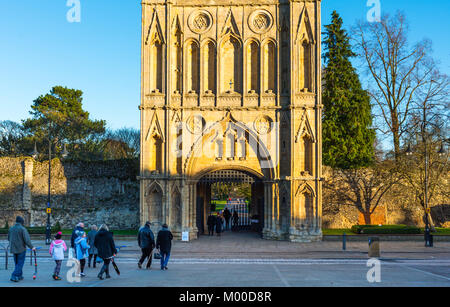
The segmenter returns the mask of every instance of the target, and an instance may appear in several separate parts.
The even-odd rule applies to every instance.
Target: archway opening
[[[232,169],[234,170],[220,170],[211,172],[204,175],[197,181],[197,202],[196,206],[197,210],[197,219],[196,223],[200,235],[208,235],[208,219],[212,220],[211,216],[216,219],[220,217],[222,221],[221,227],[222,233],[233,232],[233,233],[252,232],[261,234],[264,227],[264,186],[262,178],[248,171]],[[217,223],[214,229],[214,235],[217,235]]]

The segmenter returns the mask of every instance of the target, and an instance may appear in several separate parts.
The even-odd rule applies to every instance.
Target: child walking
[[[75,243],[76,257],[79,262],[80,262],[79,275],[81,277],[85,277],[86,275],[84,272],[85,265],[86,263],[86,259],[88,259],[89,255],[88,251],[90,247],[87,243],[87,237],[85,232],[83,231],[77,231],[75,232],[77,237],[74,242]]]
[[[55,235],[55,240],[52,241],[49,252],[56,263],[56,265],[53,276],[52,276],[54,280],[62,280],[59,276],[62,263],[64,259],[64,252],[67,251],[67,247],[65,242],[61,238],[63,233],[59,232]]]

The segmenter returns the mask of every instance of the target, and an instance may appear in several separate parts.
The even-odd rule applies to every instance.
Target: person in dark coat
[[[239,216],[237,212],[238,211],[234,211],[233,216],[233,228],[236,229],[237,229],[238,226]]]
[[[214,234],[214,230],[216,223],[216,218],[215,216],[211,214],[208,218],[207,223],[208,228],[208,232],[209,236],[213,236]]]
[[[168,270],[168,267],[167,267],[170,256],[173,237],[172,233],[169,231],[168,226],[167,224],[163,224],[161,229],[158,233],[157,237],[156,248],[159,249],[161,257],[161,270]]]
[[[17,216],[15,226],[11,227],[8,232],[8,239],[10,247],[10,251],[13,255],[15,264],[15,268],[11,276],[10,280],[14,282],[18,282],[23,279],[23,267],[25,262],[26,254],[26,246],[35,251],[35,249],[32,244],[30,238],[29,234],[27,230],[24,226],[24,220],[21,216]]]
[[[152,253],[155,246],[154,234],[150,228],[150,222],[146,222],[145,226],[140,229],[138,235],[138,244],[141,249],[142,253],[142,255],[138,263],[138,267],[141,269],[142,267],[143,262],[144,264],[146,258],[150,259],[148,260],[146,268],[150,269],[152,262]]]
[[[103,278],[103,273],[106,273],[106,278],[110,278],[109,269],[109,265],[113,256],[118,253],[116,249],[112,233],[111,233],[106,225],[102,225],[99,230],[94,240],[94,244],[98,251],[98,257],[102,258],[104,263],[97,277],[102,280]]]
[[[93,268],[96,268],[96,264],[98,251],[97,250],[94,245],[95,235],[96,237],[98,229],[96,225],[92,225],[91,227],[91,231],[88,233],[87,238],[87,242],[90,247],[89,250],[88,266],[90,269],[92,259],[93,257]]]
[[[75,241],[77,238],[78,237],[77,232],[80,231],[84,232],[84,223],[80,223],[82,222],[78,223],[72,233],[71,240],[71,248],[74,249],[75,249]]]
[[[216,232],[218,236],[221,236],[223,221],[223,220],[221,216],[222,215],[217,215],[216,220]]]
[[[230,220],[232,215],[228,208],[225,208],[224,213],[223,211],[223,215],[225,219],[226,224],[225,225],[225,229],[230,229]]]

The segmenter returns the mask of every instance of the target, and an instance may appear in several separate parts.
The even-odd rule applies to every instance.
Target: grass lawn
[[[227,204],[227,200],[213,200],[212,203],[213,201],[216,205],[216,209],[215,212],[218,212],[224,210],[224,209]],[[246,202],[247,206],[249,203],[247,200]]]
[[[358,235],[354,233],[353,233],[351,229],[322,229],[323,235],[343,235],[345,232],[348,235]]]
[[[355,233],[350,229],[322,229],[323,235],[342,235],[345,233],[348,235],[359,235]],[[434,235],[450,235],[450,228],[440,228],[436,227],[436,232],[432,233]],[[422,233],[424,233],[424,229],[420,229],[422,230]],[[392,235],[397,235],[394,233],[392,233]]]
[[[437,226],[436,231],[438,231],[432,234],[434,235],[450,235],[450,228],[438,228]]]

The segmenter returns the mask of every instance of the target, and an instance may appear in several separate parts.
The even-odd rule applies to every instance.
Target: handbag
[[[159,252],[155,251],[154,255],[154,259],[161,259],[161,254]]]

